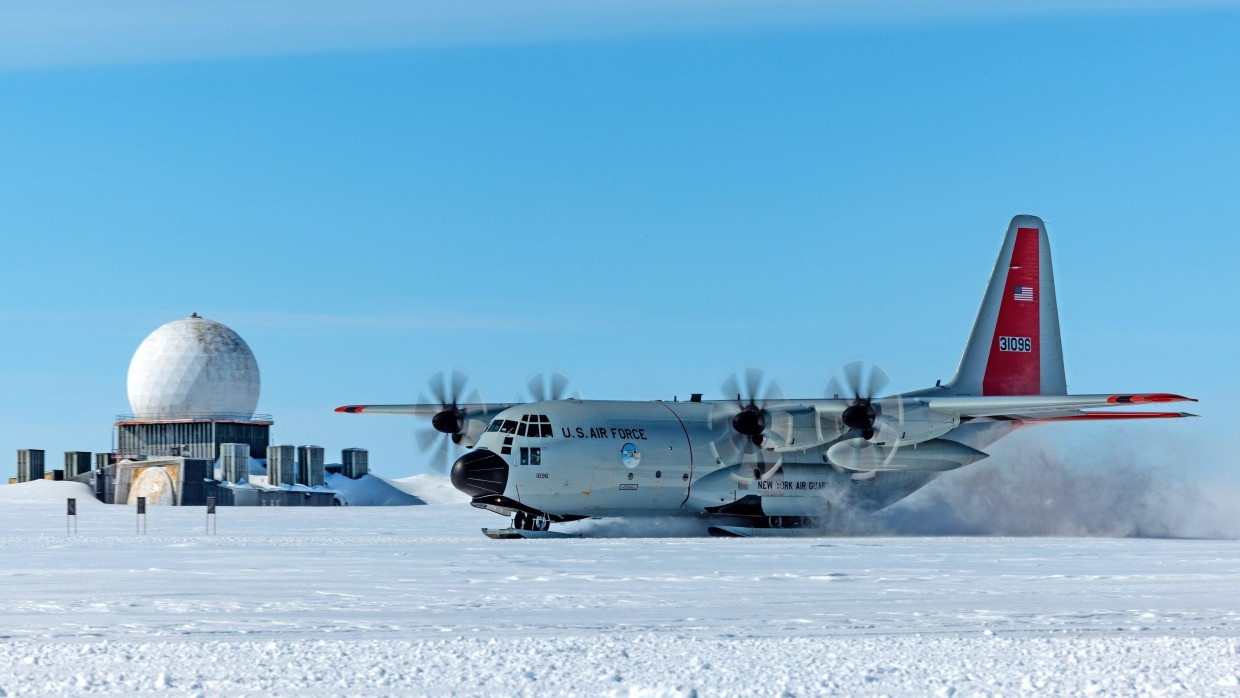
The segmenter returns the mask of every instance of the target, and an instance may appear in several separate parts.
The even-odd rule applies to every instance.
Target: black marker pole
[[[76,498],[67,498],[67,519],[66,523],[67,527],[67,535],[77,534],[76,503]],[[72,522],[72,533],[70,533],[70,522]]]
[[[206,533],[212,533],[212,523],[215,523],[215,532],[218,533],[218,525],[216,509],[216,501],[215,497],[207,497],[206,522],[207,526]]]
[[[139,497],[136,499],[137,509],[137,518],[136,525],[138,526],[137,533],[146,533],[146,497]]]

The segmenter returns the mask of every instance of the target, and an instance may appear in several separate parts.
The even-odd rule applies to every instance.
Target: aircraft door
[[[616,468],[594,468],[591,483],[585,494],[584,508],[601,508],[605,506],[612,492],[616,472]]]

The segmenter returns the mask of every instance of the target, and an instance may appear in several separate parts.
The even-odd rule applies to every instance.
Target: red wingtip
[[[362,405],[351,405],[347,406],[343,406],[335,408],[334,412],[355,414],[363,412],[366,406]]]
[[[1118,395],[1108,398],[1108,402],[1114,404],[1145,404],[1175,402],[1186,401],[1197,402],[1196,399],[1174,394],[1162,393],[1156,394],[1128,395]]]

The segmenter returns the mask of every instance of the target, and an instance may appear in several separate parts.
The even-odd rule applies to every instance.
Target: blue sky
[[[1115,439],[1138,433],[1205,449],[1204,466],[1235,477],[1240,280],[1232,211],[1240,186],[1240,7],[1231,3],[1068,4],[894,3],[880,13],[854,2],[707,5],[683,0],[656,5],[600,3],[578,13],[550,0],[513,11],[509,4],[360,3],[347,15],[325,1],[302,13],[283,3],[103,3],[91,18],[65,3],[15,3],[0,14],[0,209],[6,272],[0,280],[0,454],[23,448],[108,450],[113,416],[129,410],[124,385],[129,359],[146,333],[193,311],[231,326],[251,344],[263,372],[262,412],[275,414],[277,441],[371,448],[374,469],[392,477],[422,472],[407,419],[335,415],[338,404],[412,401],[436,368],[461,366],[492,401],[511,400],[536,369],[565,370],[584,397],[642,399],[717,393],[725,373],[752,364],[770,371],[790,395],[818,396],[836,368],[855,357],[877,361],[892,375],[895,391],[920,388],[953,373],[1007,223],[1018,212],[1043,216],[1052,241],[1070,391],[1173,391],[1201,398],[1194,423],[1058,427],[1072,438]]]

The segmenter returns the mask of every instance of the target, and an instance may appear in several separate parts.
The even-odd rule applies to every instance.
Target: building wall
[[[74,479],[92,469],[92,452],[64,452],[64,477],[67,479]]]
[[[342,474],[352,479],[358,479],[368,473],[368,450],[359,448],[347,448],[342,451]]]
[[[215,462],[202,459],[166,458],[137,461],[124,461],[95,472],[96,496],[106,503],[133,504],[136,496],[147,496],[147,505],[167,504],[177,506],[205,506],[207,496],[213,495],[214,483],[211,479]],[[171,500],[161,501],[162,488],[135,491],[136,487],[141,489],[144,476],[162,483],[165,475],[171,486]]]
[[[298,451],[298,477],[297,482],[308,487],[316,487],[325,485],[324,456],[324,448],[317,446],[299,446]]]
[[[296,472],[295,449],[293,445],[268,446],[267,453],[267,462],[268,484],[274,487],[284,485],[293,485],[296,481]]]
[[[335,502],[335,492],[327,490],[306,491],[301,489],[273,488],[230,487],[226,484],[221,484],[218,489],[217,502],[218,506],[332,506]]]
[[[226,443],[220,445],[220,460],[222,468],[222,481],[237,483],[249,483],[249,449],[248,444]]]
[[[228,490],[232,492],[233,500],[233,506],[258,506],[259,502],[260,490],[248,487],[238,487],[234,488],[224,487],[220,487],[219,490]]]
[[[259,491],[259,504],[263,506],[332,506],[335,502],[335,492],[319,490],[311,492],[299,489],[267,489]]]
[[[37,449],[19,449],[17,453],[17,482],[25,482],[44,479],[45,473],[45,451]]]
[[[217,506],[222,507],[235,506],[234,491],[231,487],[219,486],[219,483],[215,483],[213,495],[216,499]]]
[[[213,460],[219,459],[219,445],[226,443],[240,443],[248,445],[250,457],[261,459],[266,457],[266,450],[269,443],[271,423],[264,422],[200,421],[170,422],[133,422],[117,422],[117,454],[125,459],[140,456],[167,457],[186,457]]]
[[[95,495],[98,500],[107,504],[112,504],[116,502],[115,497],[116,492],[118,464],[112,463],[95,470]]]
[[[216,488],[215,494],[217,506],[259,506],[261,490],[249,487],[232,487],[225,483],[220,483]]]

